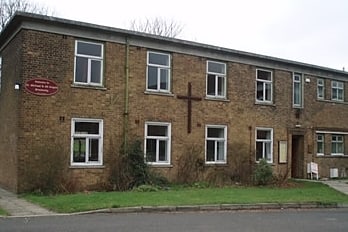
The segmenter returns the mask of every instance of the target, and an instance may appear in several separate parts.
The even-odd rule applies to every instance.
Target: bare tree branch
[[[50,10],[46,7],[33,3],[28,0],[0,0],[0,32],[4,28],[13,15],[18,11],[22,11],[27,12],[36,13],[44,15],[48,15]]]
[[[162,36],[175,38],[176,37],[182,32],[183,28],[183,26],[179,23],[173,20],[167,20],[159,17],[151,19],[147,18],[144,20],[132,20],[130,23],[130,29],[136,31],[158,35]]]

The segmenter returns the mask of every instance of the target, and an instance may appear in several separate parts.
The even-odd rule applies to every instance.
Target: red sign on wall
[[[26,91],[32,94],[37,95],[44,96],[48,96],[56,94],[58,91],[58,87],[56,83],[48,79],[42,78],[36,78],[26,81],[25,86]]]

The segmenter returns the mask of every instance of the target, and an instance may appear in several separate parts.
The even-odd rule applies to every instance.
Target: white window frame
[[[317,156],[323,156],[325,153],[325,134],[316,134],[316,138],[317,148],[316,153],[317,151]],[[319,152],[318,146],[319,148],[319,144],[321,144],[323,153],[319,153],[318,150]]]
[[[82,85],[99,86],[99,87],[103,86],[103,78],[104,58],[104,45],[101,43],[89,42],[80,40],[76,40],[75,43],[75,47],[74,76],[74,84]],[[87,58],[88,62],[87,81],[88,82],[82,82],[76,81],[77,59],[77,57]],[[95,56],[82,54],[78,54],[78,44],[80,43],[91,44],[101,46],[101,56]],[[100,71],[100,83],[96,83],[91,81],[91,65],[92,61],[99,61],[101,66]]]
[[[208,60],[206,64],[206,73],[207,71],[206,80],[206,96],[209,98],[220,98],[225,99],[226,97],[226,84],[227,80],[226,75],[226,63],[218,62],[214,61],[210,61]],[[211,75],[215,76],[215,87],[214,94],[208,94],[208,76]],[[223,73],[221,73],[213,72],[209,71],[209,65],[210,63],[214,63],[216,64],[223,65],[224,66],[224,70]],[[222,79],[223,87],[222,93],[220,96],[218,93],[218,87],[219,79]]]
[[[146,79],[146,91],[153,92],[170,93],[171,91],[171,56],[169,53],[165,53],[152,51],[148,51],[147,54],[147,60]],[[161,89],[161,73],[162,72],[158,71],[157,82],[157,89],[150,89],[148,83],[149,85],[149,67],[154,67],[158,69],[159,70],[167,70],[168,72],[168,78],[167,89]],[[167,65],[154,64],[150,63],[150,54],[154,54],[163,55],[168,57],[168,65],[166,66]]]
[[[103,120],[101,119],[96,119],[76,118],[72,118],[71,123],[71,160],[70,162],[71,166],[98,166],[103,164]],[[74,154],[74,139],[76,138],[86,138],[86,147],[85,162],[74,162],[73,158]],[[99,134],[76,133],[75,132],[75,123],[78,122],[99,123]],[[98,145],[99,150],[98,151],[98,161],[89,161],[88,159],[90,139],[98,139],[99,144]]]
[[[150,165],[170,165],[171,163],[171,123],[165,122],[145,122],[145,127],[144,146],[144,158],[146,163]],[[156,140],[156,161],[154,162],[148,162],[146,157],[147,151],[147,139],[152,139]],[[148,126],[153,126],[160,126],[167,127],[167,136],[148,136]],[[167,150],[166,158],[167,156],[167,161],[160,161],[159,158],[159,141],[166,141]]]
[[[273,71],[265,69],[256,69],[256,73],[255,90],[255,98],[257,103],[273,104]],[[270,73],[271,80],[267,80],[259,79],[258,76],[258,72],[260,71],[266,72]],[[258,82],[262,83],[263,99],[264,100],[261,100],[257,99],[257,95],[258,89],[257,90],[258,84]],[[270,85],[270,92],[271,90],[270,97],[272,99],[268,100],[265,100],[267,96],[266,92],[267,86],[268,85]]]
[[[325,98],[325,80],[321,78],[318,78],[317,81],[317,99],[324,100]]]
[[[331,137],[331,155],[336,156],[343,156],[344,154],[344,135],[334,134],[332,134]],[[343,153],[334,153],[332,152],[333,148],[333,146],[336,146],[336,150],[337,152],[337,148],[338,144],[342,144],[342,149]],[[341,140],[337,139],[340,138],[341,138]],[[336,138],[334,141],[334,137]]]
[[[332,81],[331,84],[331,99],[334,101],[344,101],[344,82],[338,81]],[[338,98],[340,90],[341,92],[342,90],[342,99]],[[334,91],[336,92],[336,96],[338,97],[335,98],[333,97],[333,93]]]
[[[227,126],[225,125],[206,125],[205,130],[205,160],[206,164],[226,164],[227,162]],[[215,147],[214,156],[214,161],[207,161],[207,142],[209,141],[214,141],[214,149]],[[209,129],[212,128],[223,129],[224,131],[224,136],[223,138],[209,137],[208,136],[208,129]],[[217,160],[218,156],[217,152],[218,142],[223,142],[224,144],[224,155],[223,153],[224,159],[222,160]]]
[[[293,107],[296,108],[303,108],[303,104],[304,100],[303,95],[303,75],[299,73],[294,73],[293,76]],[[295,97],[296,89],[297,88],[298,88],[297,90],[299,94],[299,102],[295,102],[296,100],[296,95]]]
[[[266,158],[265,149],[265,145],[266,143],[270,143],[270,160],[267,160],[267,163],[273,163],[273,155],[274,157],[273,150],[273,128],[257,127],[255,129],[255,161],[258,162],[260,161],[256,159],[257,153],[257,143],[260,142],[263,144],[262,157],[262,159],[264,159]],[[258,139],[257,136],[257,131],[259,131],[260,130],[265,131],[269,131],[271,134],[271,138],[269,139]]]

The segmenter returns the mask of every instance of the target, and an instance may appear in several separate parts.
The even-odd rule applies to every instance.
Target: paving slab
[[[342,179],[344,180],[326,180],[321,182],[323,183],[338,191],[339,191],[347,195],[348,195],[348,180],[346,179]]]
[[[2,208],[10,214],[10,216],[39,216],[54,215],[55,213],[39,206],[31,203],[23,199],[19,199],[17,195],[2,188],[0,188],[0,207]]]

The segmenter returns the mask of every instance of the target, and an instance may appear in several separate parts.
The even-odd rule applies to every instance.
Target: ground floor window
[[[73,118],[72,120],[71,133],[72,137],[71,142],[71,165],[102,165],[103,143],[103,120],[99,119],[87,119]]]
[[[344,155],[344,139],[343,135],[332,135],[331,146],[331,154],[334,155]]]
[[[271,128],[256,128],[256,160],[257,162],[263,159],[267,160],[268,163],[273,163],[273,129]]]
[[[324,134],[317,134],[317,155],[324,155],[324,143],[325,139],[324,138]]]
[[[145,153],[145,159],[147,163],[152,164],[170,164],[170,156],[171,134],[171,123],[147,122],[145,125],[145,143],[144,141],[145,147],[144,149]]]
[[[227,128],[226,126],[216,125],[207,125],[206,128],[206,163],[226,163],[227,145]]]

